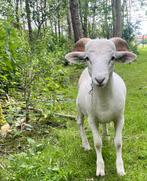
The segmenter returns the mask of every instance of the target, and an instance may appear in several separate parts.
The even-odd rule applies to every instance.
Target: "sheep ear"
[[[66,60],[71,63],[77,63],[79,59],[81,60],[85,60],[86,55],[85,52],[71,52],[67,54],[66,53],[65,58]]]
[[[137,55],[131,52],[127,51],[117,51],[115,56],[116,58],[116,62],[127,63],[129,63],[133,61],[137,58]]]

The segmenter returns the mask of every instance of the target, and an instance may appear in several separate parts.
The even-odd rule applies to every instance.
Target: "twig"
[[[1,163],[0,166],[3,170],[4,168],[4,167]]]
[[[124,136],[124,139],[129,140],[135,139],[136,140],[144,138],[146,139],[147,138],[147,134],[138,134],[136,135],[128,136]]]
[[[68,118],[72,120],[76,120],[76,117],[72,115],[67,115],[59,113],[54,113],[54,115],[59,117]]]

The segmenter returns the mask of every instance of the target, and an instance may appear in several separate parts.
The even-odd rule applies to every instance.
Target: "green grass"
[[[24,136],[22,141],[15,138],[16,151],[4,156],[0,158],[0,177],[2,181],[8,180],[29,181],[65,181],[63,180],[74,181],[98,180],[105,181],[147,181],[147,49],[140,49],[140,54],[137,61],[133,64],[125,65],[118,64],[116,67],[116,72],[118,72],[126,82],[128,92],[127,97],[127,101],[125,115],[125,125],[123,133],[123,156],[125,165],[126,175],[123,177],[118,177],[116,173],[115,162],[115,150],[113,140],[114,131],[111,124],[109,128],[110,136],[110,142],[104,141],[103,146],[103,156],[105,161],[106,171],[106,176],[102,178],[95,178],[95,162],[96,158],[91,132],[88,125],[86,130],[92,147],[92,150],[88,152],[84,152],[81,146],[78,129],[76,123],[68,120],[66,124],[68,129],[51,128],[45,127],[44,128],[40,127],[44,131],[39,135],[35,135],[30,139],[31,135]],[[73,86],[69,88],[67,97],[74,98],[76,97],[76,89],[77,77],[76,80],[72,79]],[[73,114],[75,114],[75,102],[69,102],[68,105],[67,112],[70,113],[70,109]],[[18,145],[22,145],[22,151],[18,151]],[[72,75],[77,74],[73,70]],[[23,147],[23,142],[25,146]]]

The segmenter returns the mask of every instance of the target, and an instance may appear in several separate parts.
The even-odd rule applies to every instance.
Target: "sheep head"
[[[118,38],[108,40],[106,39],[92,39],[94,40],[89,39],[84,46],[83,51],[77,51],[69,53],[64,57],[71,63],[74,63],[79,59],[87,62],[88,66],[88,70],[90,75],[92,79],[92,82],[98,86],[103,87],[107,84],[109,79],[112,74],[115,61],[116,62],[129,63],[133,61],[136,57],[137,56],[133,53],[128,51],[127,49],[128,47],[124,39]],[[124,48],[126,45],[126,49]]]

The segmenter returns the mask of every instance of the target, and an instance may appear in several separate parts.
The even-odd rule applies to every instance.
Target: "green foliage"
[[[18,50],[21,45],[21,41],[17,31],[13,28],[9,22],[5,22],[1,21],[0,24],[0,40],[1,38],[0,45],[0,74],[1,90],[1,92],[3,88],[6,91],[8,91],[8,87],[15,85],[15,84],[17,81],[19,75],[17,74],[17,70],[16,66],[18,65]]]
[[[0,126],[4,125],[6,122],[4,118],[2,108],[0,103]]]
[[[138,54],[137,47],[137,43],[135,41],[136,33],[139,29],[139,22],[137,22],[134,24],[130,22],[127,22],[124,26],[122,37],[128,42],[130,49],[134,52]]]
[[[143,39],[140,43],[145,44],[147,44],[147,39]]]
[[[64,57],[65,51],[68,48],[69,44],[65,38],[61,38],[59,42],[55,42],[55,38],[48,30],[45,35],[36,40],[35,43],[30,46],[27,39],[26,33],[23,31],[19,31],[12,26],[10,22],[2,22],[0,25],[1,27],[0,32],[1,30],[0,59],[0,74],[1,88],[0,86],[1,93],[7,93],[19,102],[20,105],[24,105],[22,108],[23,110],[25,106],[27,110],[30,106],[42,110],[45,115],[51,114],[60,107],[55,105],[62,96],[63,100],[62,92],[68,84],[69,78],[65,75],[67,75],[66,69],[63,70]],[[6,118],[8,118],[8,122],[13,122],[17,113],[17,108],[15,109],[13,105],[9,105],[9,110],[7,113]],[[17,95],[14,91],[18,91]]]

